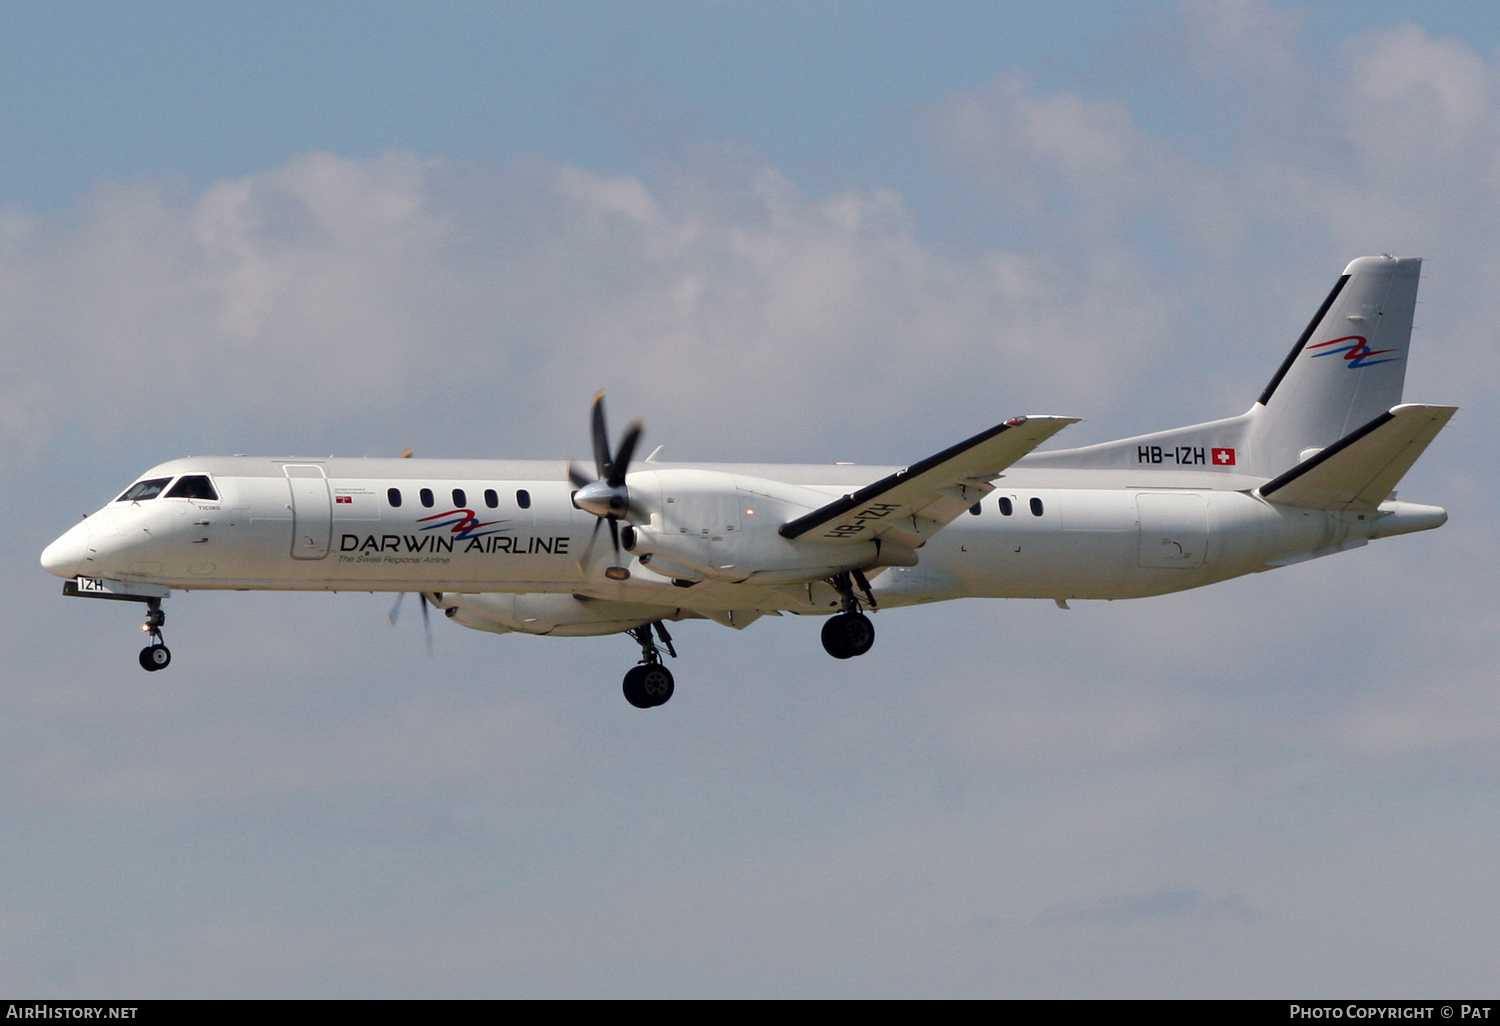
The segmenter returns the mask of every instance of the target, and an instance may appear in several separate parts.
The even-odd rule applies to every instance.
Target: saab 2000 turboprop
[[[1421,260],[1382,256],[1353,260],[1250,410],[1239,416],[1076,449],[1033,452],[1075,418],[1035,415],[1009,419],[909,467],[632,463],[643,429],[635,421],[612,451],[600,394],[592,408],[593,477],[564,462],[413,459],[190,457],[160,464],[45,549],[41,564],[66,581],[64,594],[144,602],[150,643],[139,656],[146,670],[167,666],[161,602],[174,588],[416,592],[462,627],[567,637],[628,632],[643,654],[624,679],[625,698],[641,709],[667,702],[675,686],[657,643],[675,656],[665,623],[698,618],[741,629],[763,615],[823,615],[823,646],[837,659],[863,655],[875,641],[867,611],[965,597],[1124,599],[1179,591],[1363,546],[1372,539],[1436,528],[1447,520],[1442,508],[1392,500],[1395,485],[1456,410],[1401,402]]]

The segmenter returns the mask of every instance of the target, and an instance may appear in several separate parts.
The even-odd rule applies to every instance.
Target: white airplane
[[[148,671],[168,666],[161,602],[174,588],[416,592],[462,627],[569,637],[628,632],[643,654],[624,679],[625,698],[639,709],[663,704],[675,688],[659,650],[675,655],[665,623],[704,618],[739,629],[765,615],[823,615],[822,644],[837,659],[863,655],[875,641],[868,611],[957,598],[1125,599],[1181,591],[1362,546],[1372,539],[1436,528],[1447,520],[1443,508],[1393,500],[1393,488],[1457,409],[1400,403],[1421,260],[1384,255],[1351,262],[1254,405],[1243,415],[1080,448],[1033,452],[1075,418],[1036,415],[1009,419],[908,467],[631,463],[643,429],[636,421],[611,451],[601,393],[592,410],[593,478],[562,462],[413,459],[187,457],[159,465],[44,549],[42,566],[65,581],[64,595],[143,602],[150,643],[139,656]]]

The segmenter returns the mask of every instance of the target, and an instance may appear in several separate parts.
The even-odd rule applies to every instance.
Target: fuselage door
[[[284,471],[289,483],[292,501],[293,519],[293,537],[291,555],[294,559],[323,559],[328,555],[332,530],[332,505],[329,488],[323,468],[317,465],[284,465]]]
[[[1192,492],[1138,492],[1136,498],[1139,532],[1138,565],[1144,568],[1198,568],[1205,563],[1208,539],[1207,511],[1203,496]]]

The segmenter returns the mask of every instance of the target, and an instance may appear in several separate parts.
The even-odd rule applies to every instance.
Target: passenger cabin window
[[[388,489],[387,496],[390,507],[397,508],[402,505],[402,495],[399,488],[392,487]]]
[[[467,507],[467,497],[464,489],[455,488],[452,492],[452,498],[455,507],[460,508]]]
[[[1032,497],[1029,501],[1030,510],[1034,516],[1039,517],[1043,516],[1044,509],[1042,500],[1038,497]]]
[[[140,481],[134,484],[123,493],[116,501],[143,501],[156,498],[172,479],[170,478],[160,478]]]
[[[497,508],[499,504],[498,494],[496,490],[492,489],[486,489],[484,493],[484,499],[486,507],[493,509]]]
[[[999,500],[999,508],[1002,515],[1010,517],[1013,513],[1013,504],[1011,498],[1007,496],[1002,496]]]
[[[177,480],[176,484],[167,493],[167,497],[217,501],[219,497],[209,477],[205,475],[185,475]]]
[[[531,504],[531,498],[528,490],[522,489],[517,491],[516,496],[517,505],[522,509],[528,509]]]
[[[432,489],[423,487],[419,492],[419,496],[422,506],[429,508],[433,506],[435,501]]]
[[[981,507],[980,503],[976,503],[970,507],[969,512],[972,515],[978,516],[981,512]]]

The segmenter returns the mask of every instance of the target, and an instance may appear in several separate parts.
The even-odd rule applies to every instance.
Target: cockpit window
[[[129,501],[142,501],[156,498],[172,479],[168,477],[138,481],[126,490],[116,501],[120,502]]]
[[[167,497],[217,501],[219,497],[209,477],[205,475],[186,475],[180,478],[167,494]]]

